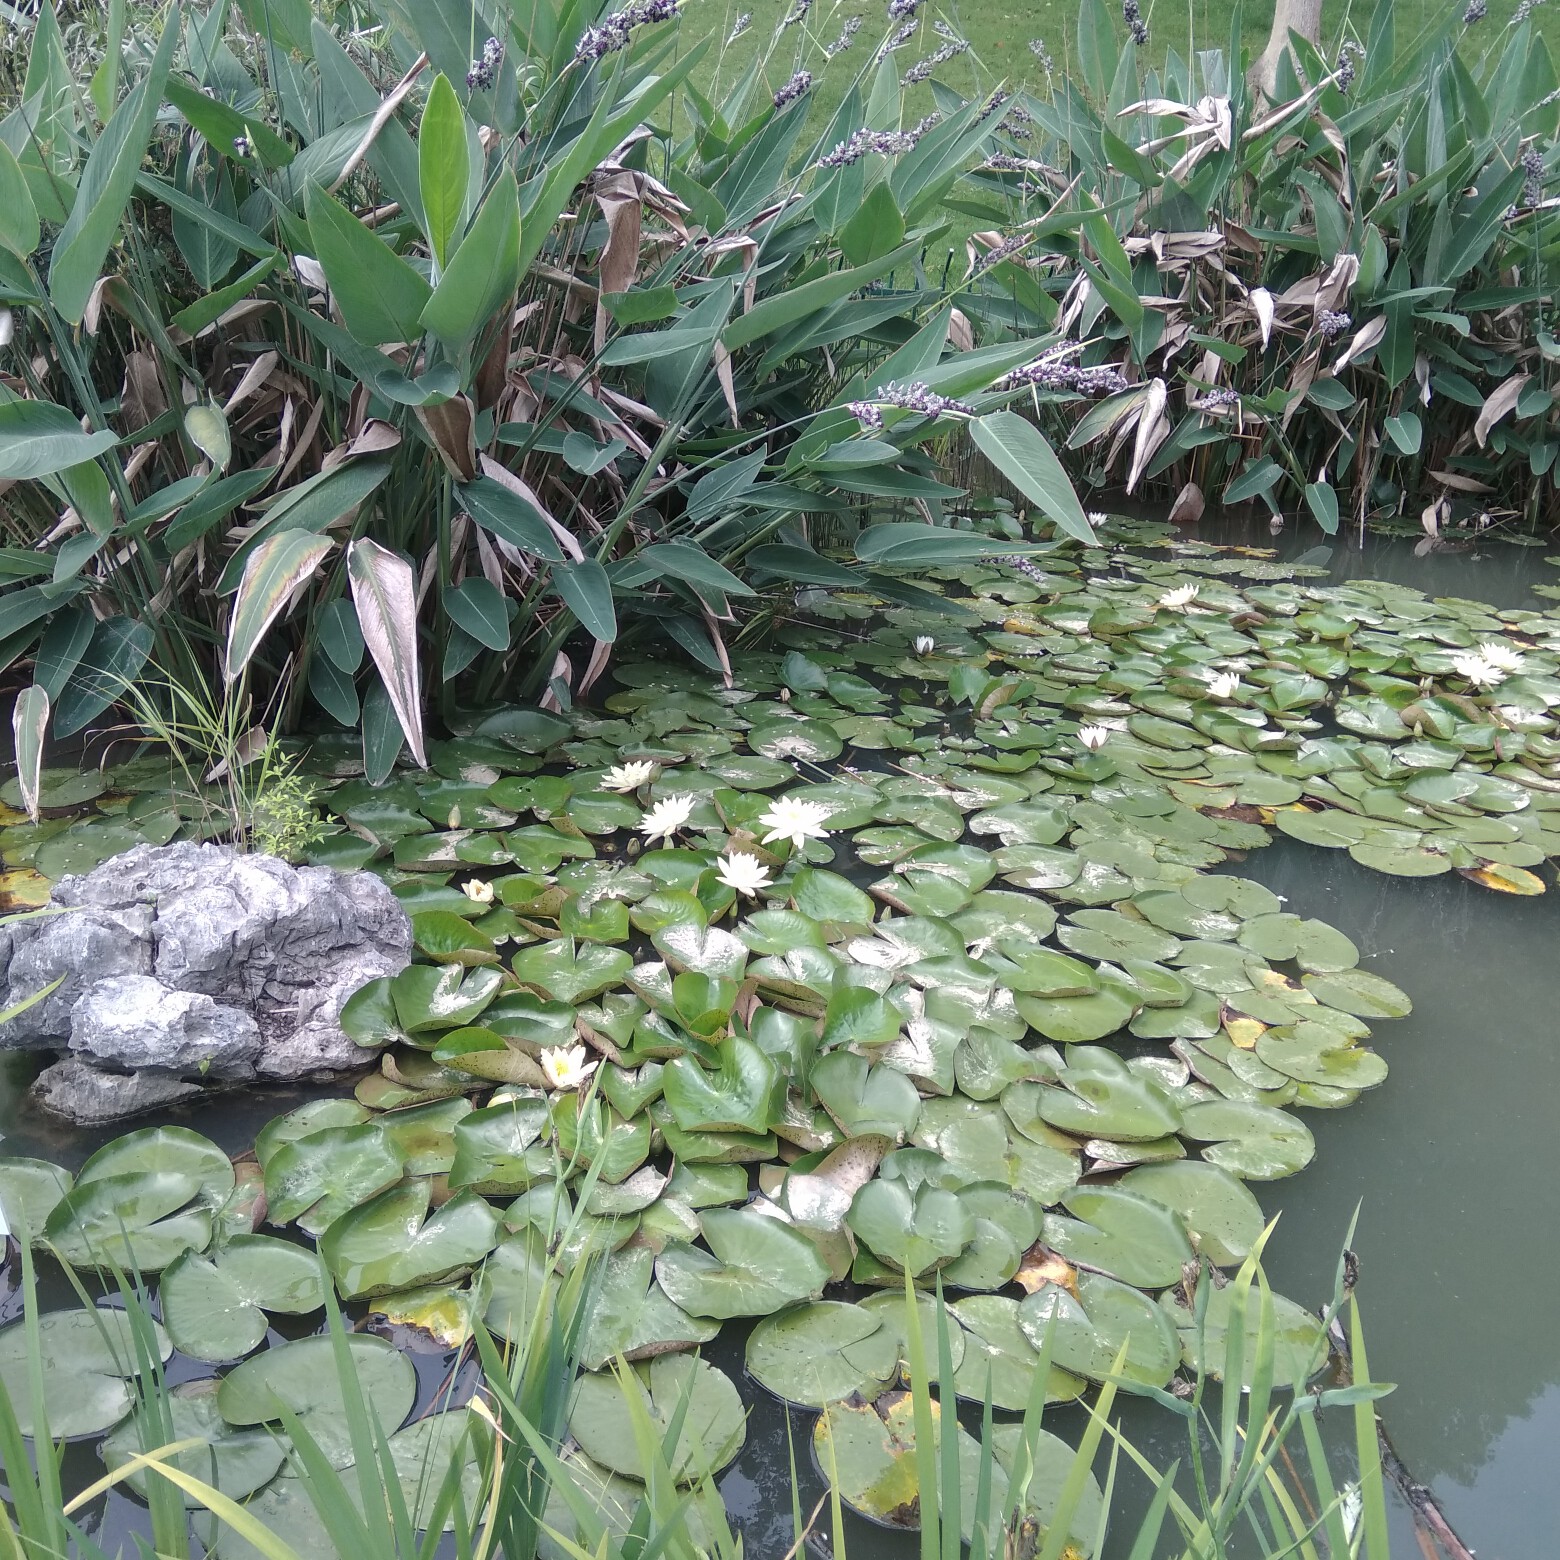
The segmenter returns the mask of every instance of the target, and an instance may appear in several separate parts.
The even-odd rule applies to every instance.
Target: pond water
[[[1386,877],[1332,851],[1281,838],[1236,868],[1286,898],[1288,909],[1332,923],[1358,944],[1363,962],[1414,997],[1414,1014],[1377,1032],[1374,1044],[1391,1064],[1391,1078],[1348,1110],[1305,1112],[1319,1147],[1314,1162],[1296,1177],[1253,1186],[1267,1214],[1281,1216],[1266,1257],[1274,1289],[1314,1307],[1330,1294],[1338,1252],[1357,1206],[1361,1301],[1374,1378],[1398,1384],[1380,1406],[1385,1429],[1410,1476],[1429,1487],[1449,1522],[1478,1560],[1524,1560],[1549,1551],[1560,1525],[1560,1482],[1551,1473],[1560,1422],[1560,1331],[1553,1322],[1560,1271],[1560,1142],[1553,1101],[1560,1097],[1560,1047],[1556,1046],[1553,894],[1527,899],[1486,891],[1453,874],[1427,879]],[[1543,606],[1528,591],[1547,576],[1536,550],[1490,546],[1475,554],[1415,557],[1409,544],[1370,540],[1364,552],[1336,544],[1325,561],[1335,578],[1391,578],[1433,593],[1471,597],[1500,606]],[[746,1448],[721,1478],[721,1488],[756,1557],[780,1556],[792,1540],[787,1410],[756,1389]],[[6,1151],[75,1163],[114,1133],[79,1134],[45,1124],[18,1106],[27,1073],[14,1065],[0,1072],[0,1121]],[[231,1152],[248,1147],[258,1127],[307,1096],[280,1092],[237,1096],[205,1106],[192,1123]],[[1131,1438],[1160,1466],[1182,1453],[1178,1428],[1149,1404],[1128,1403],[1124,1417]],[[849,1554],[894,1560],[916,1553],[916,1539],[848,1519]],[[807,1451],[812,1414],[792,1410],[789,1427],[805,1474],[804,1510],[823,1492]],[[746,1329],[732,1325],[707,1353],[740,1380]],[[1393,1554],[1419,1553],[1406,1505],[1393,1493]],[[1074,1408],[1048,1413],[1047,1427],[1073,1440],[1083,1416]],[[1324,562],[1304,538],[1280,537],[1281,553]],[[133,1503],[117,1500],[107,1525],[138,1526]],[[1340,1410],[1328,1438],[1346,1446],[1353,1430]],[[1125,1554],[1127,1520],[1105,1560]],[[1125,1480],[1123,1515],[1143,1497]]]

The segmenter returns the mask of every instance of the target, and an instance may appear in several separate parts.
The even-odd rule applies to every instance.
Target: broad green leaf
[[[0,245],[21,259],[29,259],[38,246],[40,237],[40,220],[23,172],[10,148],[0,141]]]
[[[1033,424],[1011,411],[996,411],[975,420],[969,425],[972,440],[1004,477],[1041,510],[1065,534],[1087,543],[1094,543],[1094,533],[1070,481],[1050,445]]]
[[[391,251],[385,242],[323,189],[311,185],[308,198],[308,220],[316,252],[345,326],[359,342],[375,346],[415,341],[421,333],[420,318],[432,295],[429,285],[415,269]]]
[[[449,353],[464,352],[495,311],[510,298],[519,280],[520,213],[518,191],[513,174],[506,170],[491,187],[422,312],[420,324],[440,339]]]
[[[71,213],[54,242],[49,267],[49,288],[52,303],[69,323],[79,324],[117,234],[151,136],[175,48],[182,34],[181,13],[177,1],[162,21],[162,33],[149,70],[120,104],[95,144],[83,172]]]
[[[470,174],[466,116],[449,80],[441,71],[431,86],[418,130],[419,181],[424,217],[424,231],[438,265],[443,268],[447,263],[451,242],[463,218]]]
[[[20,399],[0,402],[0,480],[24,481],[50,476],[86,462],[116,445],[120,441],[112,431],[83,432],[79,419],[65,408],[52,403]]]

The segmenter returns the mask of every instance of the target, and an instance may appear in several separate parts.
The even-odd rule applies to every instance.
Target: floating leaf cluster
[[[178,1127],[132,1134],[96,1154],[74,1180],[38,1161],[0,1161],[0,1202],[73,1262],[160,1269],[168,1346],[212,1363],[240,1359],[262,1340],[268,1316],[316,1310],[327,1274],[340,1295],[455,1347],[478,1317],[500,1337],[517,1336],[567,1266],[603,1259],[573,1427],[580,1468],[629,1492],[636,1472],[620,1395],[641,1389],[652,1420],[691,1392],[700,1407],[688,1467],[735,1456],[744,1430],[732,1383],[688,1354],[734,1316],[760,1318],[747,1349],[750,1374],[785,1400],[826,1411],[818,1433],[895,1453],[905,1277],[953,1296],[953,1394],[1021,1408],[1051,1333],[1050,1397],[1075,1398],[1104,1376],[1125,1341],[1128,1380],[1150,1390],[1220,1349],[1217,1269],[1241,1262],[1264,1224],[1248,1183],[1295,1174],[1315,1153],[1303,1110],[1346,1106],[1387,1076],[1370,1029],[1410,1005],[1344,935],[1229,868],[1280,832],[1396,875],[1454,872],[1494,889],[1537,894],[1560,847],[1559,620],[1372,583],[1320,587],[1258,561],[1195,549],[1048,555],[1024,573],[979,561],[902,611],[812,592],[778,630],[781,649],[738,661],[732,687],[673,664],[626,664],[599,711],[500,710],[429,750],[430,768],[373,788],[350,774],[350,743],[319,739],[306,758],[337,830],[314,850],[319,862],[381,871],[411,914],[422,961],[357,993],[342,1020],[376,1065],[349,1099],[319,1100],[274,1121],[239,1164]],[[97,832],[202,827],[197,810],[120,771],[88,820],[62,815],[0,833],[44,872],[88,861]],[[241,1435],[276,1416],[257,1388],[304,1340],[253,1355],[188,1410]],[[1308,1312],[1280,1300],[1281,1376],[1298,1385],[1320,1364],[1324,1341]],[[107,1429],[129,1410],[128,1388],[82,1353],[78,1425]],[[44,805],[79,809],[96,787],[51,776]],[[1498,675],[1480,687],[1464,675],[1469,655]],[[1202,1339],[1191,1307],[1209,1284]]]

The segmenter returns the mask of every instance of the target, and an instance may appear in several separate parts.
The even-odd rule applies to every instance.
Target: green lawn
[[[714,37],[717,47],[700,76],[718,95],[757,55],[765,55],[764,76],[770,91],[780,87],[798,67],[814,73],[814,114],[831,110],[869,60],[887,28],[882,0],[815,0],[809,16],[798,25],[777,31],[793,0],[684,0],[682,28],[685,40]],[[924,0],[918,32],[895,55],[902,72],[939,46],[932,24],[940,19],[972,45],[969,54],[941,66],[938,78],[967,97],[1002,84],[1044,87],[1044,73],[1028,46],[1031,39],[1043,40],[1059,71],[1066,71],[1077,19],[1075,0]],[[1150,29],[1149,58],[1159,60],[1172,48],[1185,58],[1190,49],[1226,47],[1235,6],[1227,0],[1139,0]],[[1375,0],[1325,0],[1324,43],[1330,53],[1345,36],[1364,36]],[[1396,23],[1400,39],[1411,37],[1446,5],[1460,9],[1466,0],[1396,0]],[[1468,31],[1469,43],[1478,51],[1498,45],[1520,0],[1490,0],[1487,20]],[[1244,6],[1243,33],[1249,59],[1264,46],[1274,10],[1269,0]],[[822,47],[837,36],[846,17],[862,16],[863,26],[852,47],[830,62]],[[1560,0],[1547,0],[1534,17],[1551,46],[1560,56]],[[906,97],[911,119],[934,106],[930,86],[916,86]],[[750,10],[753,26],[733,45],[723,44],[737,16]]]

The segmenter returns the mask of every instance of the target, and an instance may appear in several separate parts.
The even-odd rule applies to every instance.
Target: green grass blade
[[[1111,1375],[1101,1386],[1097,1403],[1091,1408],[1089,1420],[1063,1484],[1039,1560],[1059,1560],[1069,1540],[1076,1511],[1091,1474],[1095,1454],[1107,1424],[1117,1391],[1117,1381],[1126,1357],[1127,1345],[1124,1341],[1113,1363]]]
[[[1361,1530],[1364,1540],[1362,1555],[1367,1560],[1391,1560],[1385,1494],[1375,1412],[1372,1400],[1364,1400],[1354,1406],[1354,1420],[1362,1502]],[[1357,1298],[1351,1297],[1350,1344],[1356,1382],[1370,1380],[1361,1316]]]
[[[921,1560],[940,1560],[939,1512],[929,1509],[924,1493],[938,1489],[938,1462],[936,1446],[936,1423],[926,1367],[926,1353],[917,1296],[912,1276],[907,1272],[905,1276],[906,1336],[916,1447],[915,1451],[918,1489],[922,1490],[920,1539],[919,1546]]]

